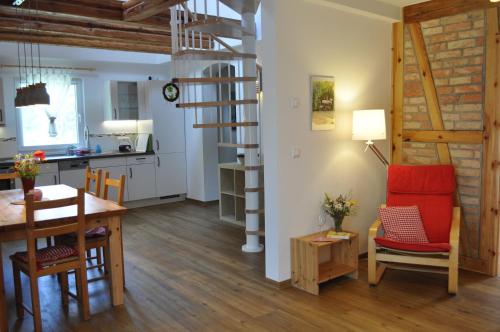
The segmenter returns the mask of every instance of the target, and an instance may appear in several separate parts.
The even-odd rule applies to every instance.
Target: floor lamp
[[[373,141],[376,140],[386,140],[386,134],[385,111],[381,109],[375,110],[358,110],[353,112],[353,116],[352,139],[366,141],[367,147],[365,148],[365,152],[369,147],[377,157],[386,167],[389,163],[382,153],[375,145]]]

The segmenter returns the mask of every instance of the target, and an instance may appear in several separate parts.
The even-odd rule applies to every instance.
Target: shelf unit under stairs
[[[239,202],[235,205],[239,221],[243,220],[246,228],[246,244],[241,247],[244,252],[259,252],[264,249],[259,239],[264,233],[261,226],[264,213],[263,204],[263,187],[260,180],[262,172],[260,157],[260,94],[259,87],[260,71],[257,66],[255,14],[261,0],[187,0],[171,7],[171,23],[173,75],[173,82],[179,86],[180,94],[177,107],[194,112],[194,128],[218,130],[218,147],[236,149],[244,151],[245,163],[239,176],[244,175],[244,186],[239,195],[230,198]],[[241,21],[220,16],[220,8],[225,5],[241,15]],[[227,38],[241,40],[241,52],[228,44]],[[210,15],[207,1],[215,5],[216,15]],[[206,85],[216,87],[207,94]]]

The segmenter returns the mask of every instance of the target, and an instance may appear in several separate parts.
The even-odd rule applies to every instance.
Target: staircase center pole
[[[261,252],[265,247],[259,243],[259,221],[260,217],[259,208],[259,192],[246,192],[245,196],[246,208],[246,243],[242,247],[242,251],[252,253]],[[258,154],[258,149],[245,149],[245,167],[254,167],[245,171],[245,188],[255,188],[259,187],[259,170],[254,166],[260,166],[260,157]],[[243,136],[244,144],[258,144],[258,127],[253,126],[243,128]],[[257,105],[253,104],[243,105],[243,121],[248,122],[257,122]],[[242,48],[244,53],[256,54],[256,38],[254,34],[253,36],[244,36],[242,39]],[[243,76],[248,77],[256,77],[256,59],[248,59],[246,58],[242,60],[243,64]],[[255,31],[256,27],[255,20],[255,13],[242,13],[242,26],[251,31]],[[243,91],[244,99],[256,99],[256,86],[255,82],[245,82]]]

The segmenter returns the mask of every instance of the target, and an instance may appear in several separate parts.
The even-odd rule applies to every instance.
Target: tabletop
[[[24,196],[22,189],[12,190],[0,191],[0,232],[14,229],[23,228],[26,222],[24,205],[13,205],[12,202],[23,200]],[[88,219],[102,218],[123,215],[127,209],[113,202],[99,198],[89,194],[85,194],[85,214]],[[61,221],[76,218],[77,212],[76,206],[70,206],[61,208],[36,211],[35,218],[36,222],[51,221]],[[43,199],[53,200],[73,197],[77,195],[77,190],[66,185],[55,185],[49,186],[36,187],[43,192]]]

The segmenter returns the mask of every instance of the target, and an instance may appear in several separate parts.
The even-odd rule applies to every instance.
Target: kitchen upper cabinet
[[[170,153],[168,154],[160,154],[156,155],[156,188],[157,196],[162,197],[183,194],[187,192],[186,175],[186,158],[185,153]]]
[[[105,100],[107,111],[107,119],[112,120],[139,120],[139,86],[138,82],[120,81],[108,81],[106,85]]]
[[[145,106],[151,114],[153,122],[153,148],[157,154],[176,153],[185,152],[185,141],[184,110],[176,108],[175,104],[165,100],[162,93],[162,88],[168,82],[160,81],[147,81],[146,86],[146,91]]]

